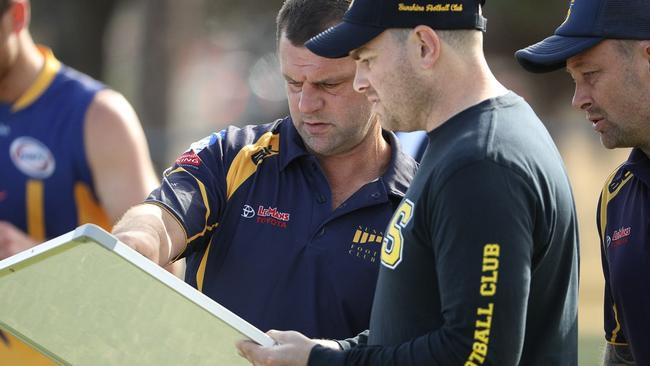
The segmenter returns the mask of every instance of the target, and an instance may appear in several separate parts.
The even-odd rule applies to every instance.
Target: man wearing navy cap
[[[279,345],[266,348],[244,341],[237,344],[242,355],[257,365],[478,365],[519,366],[577,365],[577,321],[578,253],[576,218],[571,190],[558,151],[543,125],[524,100],[501,85],[490,72],[481,47],[486,21],[481,14],[482,1],[472,0],[433,1],[355,0],[340,24],[312,38],[306,45],[314,53],[328,57],[352,56],[357,62],[354,89],[366,95],[384,128],[401,131],[428,130],[429,146],[414,180],[388,226],[382,248],[380,272],[368,331],[354,339],[321,345],[294,332],[269,332]]]
[[[538,43],[517,52],[516,57],[523,67],[532,72],[547,72],[566,67],[575,82],[575,92],[572,103],[574,107],[583,110],[606,148],[633,147],[630,156],[607,180],[601,194],[597,211],[597,224],[601,241],[602,262],[605,280],[604,313],[605,336],[606,340],[605,365],[650,365],[650,276],[647,269],[650,256],[650,231],[648,225],[650,214],[650,79],[650,2],[646,0],[615,1],[611,0],[573,0],[565,22],[557,28],[554,35]]]

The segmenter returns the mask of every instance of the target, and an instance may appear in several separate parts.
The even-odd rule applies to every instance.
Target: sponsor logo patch
[[[290,214],[283,212],[277,210],[277,208],[271,207],[266,208],[260,204],[256,213],[257,215],[256,223],[267,224],[280,228],[285,229],[287,225],[290,220]]]
[[[617,246],[626,244],[629,242],[629,238],[631,234],[631,227],[622,227],[619,229],[614,231],[613,235],[606,238],[608,248],[610,245]]]
[[[199,167],[201,165],[201,161],[200,157],[193,151],[191,150],[184,153],[176,160],[176,164],[183,166]]]
[[[244,205],[241,216],[245,218],[251,218],[255,216],[255,210],[249,205]]]
[[[23,173],[30,177],[37,179],[46,179],[52,175],[55,169],[55,160],[49,148],[39,141],[31,137],[19,137],[13,141],[10,147],[10,156],[15,166]]]

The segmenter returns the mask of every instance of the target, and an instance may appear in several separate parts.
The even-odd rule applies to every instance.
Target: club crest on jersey
[[[22,136],[14,140],[10,146],[10,156],[14,164],[21,172],[30,177],[37,179],[45,179],[51,176],[55,169],[55,159],[49,148],[39,141],[31,137]]]
[[[255,165],[259,165],[264,159],[271,156],[276,155],[280,152],[273,150],[272,150],[271,146],[267,146],[269,147],[264,147],[259,150],[251,155],[251,159],[252,161]]]
[[[379,253],[383,239],[383,233],[377,231],[373,229],[363,228],[360,225],[356,230],[347,254],[372,263],[376,263],[379,258]]]

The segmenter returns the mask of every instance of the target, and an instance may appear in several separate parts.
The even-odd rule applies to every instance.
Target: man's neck
[[[34,82],[43,68],[44,62],[44,57],[27,34],[21,34],[18,41],[19,45],[18,52],[14,63],[6,72],[0,80],[0,101],[7,103],[12,103],[19,99],[29,88]]]
[[[330,156],[319,156],[318,159],[330,186],[332,194],[332,207],[334,210],[350,197],[363,186],[383,175],[390,163],[391,157],[391,147],[383,137],[380,126],[377,124],[366,139],[350,151],[342,154]]]
[[[484,60],[480,59],[474,63],[461,66],[453,65],[458,70],[443,73],[447,80],[443,80],[439,85],[445,85],[450,87],[445,88],[444,96],[445,98],[444,103],[440,102],[437,104],[435,110],[432,110],[426,124],[426,130],[430,131],[438,127],[459,113],[486,100],[506,94],[508,91],[494,76]]]

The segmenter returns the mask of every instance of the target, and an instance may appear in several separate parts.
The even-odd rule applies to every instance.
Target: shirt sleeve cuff
[[[336,350],[326,347],[319,345],[314,346],[310,353],[308,361],[308,366],[344,366],[345,362],[345,352],[343,351]]]

